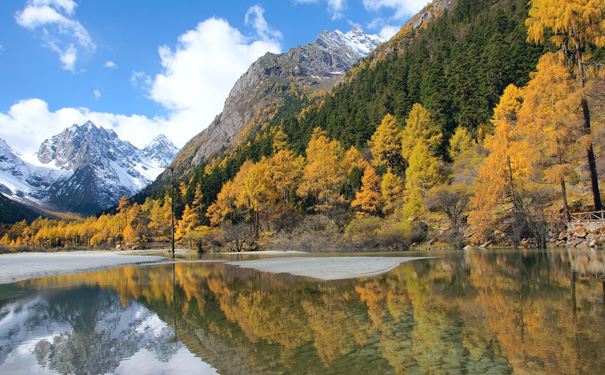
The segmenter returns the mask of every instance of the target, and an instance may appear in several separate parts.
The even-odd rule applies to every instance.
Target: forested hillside
[[[600,209],[599,166],[595,162],[602,154],[602,82],[597,59],[605,42],[604,1],[589,2],[532,0],[457,0],[451,9],[443,8],[415,29],[411,23],[353,68],[329,94],[287,92],[283,102],[255,125],[253,135],[244,143],[182,176],[175,174],[173,190],[157,184],[129,201],[123,199],[115,214],[73,223],[37,220],[30,233],[51,232],[58,224],[64,229],[50,241],[42,235],[23,236],[16,229],[5,236],[3,243],[34,243],[39,245],[141,243],[169,239],[170,198],[174,196],[178,242],[203,250],[227,248],[238,250],[265,247],[312,250],[347,249],[404,249],[415,243],[448,244],[457,248],[467,243],[542,246],[556,237],[573,210]],[[62,231],[72,235],[60,237]]]

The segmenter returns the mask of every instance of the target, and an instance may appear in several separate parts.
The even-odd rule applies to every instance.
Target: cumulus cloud
[[[431,1],[427,0],[363,0],[363,4],[366,9],[371,12],[375,12],[385,8],[389,8],[395,11],[395,14],[393,18],[400,19],[404,19],[418,12]]]
[[[142,148],[160,133],[166,134],[179,148],[211,123],[215,116],[221,112],[226,98],[237,80],[249,67],[256,60],[267,52],[280,52],[279,40],[282,34],[271,28],[264,18],[263,8],[255,6],[248,11],[247,22],[257,33],[253,37],[244,35],[223,19],[212,18],[198,24],[196,28],[181,35],[175,47],[162,46],[158,49],[161,64],[163,68],[161,73],[154,76],[142,71],[133,71],[130,78],[131,84],[144,92],[148,97],[167,109],[167,113],[152,118],[136,115],[129,116],[109,113],[95,112],[87,108],[64,108],[50,111],[47,103],[40,99],[26,99],[15,104],[6,112],[0,112],[0,137],[29,161],[37,162],[33,156],[42,142],[73,124],[82,124],[89,120],[100,126],[112,129],[122,138]],[[69,16],[69,0],[30,0],[30,6],[47,6],[51,3]],[[65,64],[76,62],[78,44],[74,43],[75,52],[69,53],[70,45],[65,47]],[[115,63],[107,61],[104,66],[111,69]],[[100,98],[102,93],[94,89],[95,98]],[[68,56],[73,56],[73,60],[69,60]]]
[[[0,113],[0,138],[4,139],[14,150],[21,154],[24,159],[38,165],[39,163],[34,155],[43,141],[59,133],[69,126],[76,124],[80,125],[90,120],[99,126],[114,130],[124,140],[128,140],[140,148],[144,147],[158,134],[163,133],[170,137],[168,133],[169,127],[165,119],[159,118],[150,119],[144,116],[135,115],[129,116],[108,113],[94,112],[86,108],[63,108],[56,111],[49,110],[47,103],[40,99],[26,99],[15,104],[5,113]]]
[[[107,68],[113,69],[117,69],[118,67],[118,65],[112,61],[107,61],[104,66]]]
[[[347,7],[347,0],[294,0],[295,3],[307,4],[314,3],[312,4],[326,3],[328,12],[334,20],[339,19],[344,17],[344,12]]]
[[[82,48],[88,50],[94,50],[95,46],[88,32],[74,16],[77,4],[72,0],[29,0],[26,7],[15,14],[16,23],[30,30],[38,32],[43,42],[43,45],[57,53],[64,69],[74,71],[77,58],[79,52],[78,48]]]
[[[262,16],[262,11],[252,9],[249,13],[248,20],[256,26],[260,37],[255,40],[245,36],[223,19],[212,18],[198,24],[196,28],[181,35],[175,48],[160,46],[159,53],[164,72],[156,75],[149,83],[144,72],[133,72],[131,83],[144,87],[148,83],[149,97],[170,111],[168,121],[174,124],[174,132],[187,140],[209,125],[216,115],[220,113],[229,92],[237,80],[249,67],[252,63],[267,52],[280,52],[280,46],[274,38],[279,34],[267,25]]]

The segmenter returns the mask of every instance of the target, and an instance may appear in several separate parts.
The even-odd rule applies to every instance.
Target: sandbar
[[[0,284],[6,284],[31,279],[62,275],[83,273],[131,265],[137,265],[162,262],[169,259],[165,257],[137,255],[130,255],[106,251],[85,251],[83,252],[30,253],[4,254],[0,255]]]
[[[227,264],[244,268],[251,268],[262,272],[277,273],[286,273],[298,276],[303,276],[323,280],[336,280],[375,276],[390,271],[402,263],[409,261],[425,259],[431,259],[426,257],[371,257],[361,256],[359,257],[299,257],[277,258],[247,261],[227,262]]]

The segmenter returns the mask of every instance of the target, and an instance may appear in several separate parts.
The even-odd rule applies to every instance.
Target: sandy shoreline
[[[337,280],[354,278],[375,276],[390,271],[404,262],[425,259],[431,259],[426,257],[373,257],[362,256],[358,257],[299,257],[277,258],[250,261],[228,262],[226,264],[237,266],[244,268],[252,268],[263,272],[278,273],[287,273],[298,276],[304,276],[324,280]]]
[[[26,280],[46,277],[90,272],[132,265],[152,264],[162,262],[170,263],[170,257],[146,255],[134,255],[130,253],[103,251],[84,251],[80,252],[32,253],[5,254],[0,255],[0,284],[6,284]],[[295,256],[285,253],[268,252],[264,255],[275,256],[266,259],[243,261],[227,261],[225,264],[246,268],[251,268],[262,272],[277,273],[287,273],[297,276],[302,276],[325,280],[333,280],[375,276],[389,271],[404,262],[428,258],[422,257],[401,257],[359,256],[313,257]],[[176,260],[176,263],[192,263],[223,262],[223,260]],[[255,255],[262,254],[258,251]]]
[[[105,251],[85,251],[80,252],[36,253],[29,253],[7,254],[0,255],[0,284],[6,284],[31,279],[63,275],[83,273],[131,265],[136,265],[163,262],[170,258],[155,256],[130,255],[121,253]]]

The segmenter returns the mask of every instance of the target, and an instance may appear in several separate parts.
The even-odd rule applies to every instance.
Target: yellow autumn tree
[[[290,150],[280,150],[267,160],[267,171],[271,180],[273,181],[276,191],[283,202],[287,204],[290,202],[290,197],[300,183],[303,174],[304,166],[304,159],[302,156],[296,157],[294,155]]]
[[[369,166],[365,170],[365,172],[362,178],[362,186],[361,191],[357,192],[355,198],[351,204],[352,208],[358,208],[361,210],[357,216],[374,215],[380,214],[383,201],[380,188],[381,183],[380,178],[376,173],[373,167]]]
[[[418,218],[424,213],[426,209],[422,200],[427,190],[431,188],[440,181],[438,160],[430,153],[428,146],[421,138],[414,147],[408,161],[409,164],[406,170],[406,176],[403,211],[406,218]]]
[[[175,235],[175,240],[181,242],[185,239],[189,233],[197,228],[200,224],[200,219],[197,210],[196,210],[188,205],[186,205],[181,218],[178,222],[176,226]]]
[[[599,65],[593,64],[588,66],[586,59],[590,57],[585,52],[593,48],[601,48],[605,46],[605,0],[530,0],[529,18],[525,21],[528,28],[528,41],[540,44],[546,43],[546,38],[567,54],[571,53],[574,57],[570,61],[575,70],[580,88],[580,98],[579,103],[583,113],[586,142],[586,151],[591,180],[591,185],[595,211],[602,208],[595,157],[593,148],[590,112],[587,97],[584,91],[587,77],[590,72],[586,70],[586,66],[593,67]]]
[[[454,134],[450,139],[448,152],[451,160],[456,160],[459,155],[469,150],[474,147],[474,142],[472,137],[470,133],[463,127],[459,126],[456,130]]]
[[[530,81],[523,90],[523,104],[519,114],[519,122],[523,124],[527,136],[533,150],[540,152],[540,158],[536,166],[539,170],[540,174],[544,174],[546,181],[559,185],[564,214],[567,221],[571,220],[567,200],[567,191],[566,180],[575,176],[574,159],[576,148],[576,140],[581,137],[581,128],[576,110],[578,100],[575,93],[574,80],[562,60],[559,54],[550,53],[542,56],[537,66],[537,72],[532,73]]]
[[[316,196],[318,203],[316,208],[326,208],[331,206],[340,196],[340,189],[346,179],[346,175],[341,163],[343,151],[340,143],[336,140],[330,141],[324,134],[320,128],[316,128],[313,133],[310,141],[306,150],[307,162],[298,192],[302,197],[311,196]]]
[[[288,138],[287,134],[283,131],[282,127],[280,126],[275,134],[273,138],[273,149],[276,154],[280,151],[289,149],[288,148],[288,141],[287,143]]]
[[[214,203],[208,207],[206,216],[210,219],[210,225],[217,226],[226,220],[231,221],[235,212],[236,207],[235,205],[236,193],[233,181],[227,181],[222,187]]]
[[[521,193],[523,187],[531,175],[532,151],[522,131],[517,125],[517,119],[522,100],[520,89],[511,84],[505,90],[498,105],[495,109],[492,121],[494,128],[494,134],[486,137],[484,144],[489,153],[479,171],[476,186],[476,193],[471,199],[471,210],[468,221],[478,231],[475,240],[482,240],[484,230],[493,227],[492,223],[497,219],[498,205],[505,204],[500,211],[522,212],[523,208]]]
[[[365,171],[366,167],[368,166],[368,162],[364,159],[362,154],[358,150],[355,146],[351,146],[349,150],[346,153],[343,160],[342,165],[344,172],[348,175],[352,172],[353,168],[358,168],[361,170]]]
[[[400,126],[395,117],[388,113],[383,119],[381,123],[376,130],[368,143],[372,153],[372,164],[377,168],[383,168],[387,167],[392,169],[394,168],[399,169],[403,164],[401,149],[402,146],[401,141],[402,139]]]
[[[248,211],[248,220],[256,235],[258,237],[260,226],[260,213],[264,210],[268,209],[278,197],[275,187],[271,179],[267,170],[266,161],[264,160],[250,166],[242,177],[241,185],[239,185],[236,194],[236,205]]]
[[[401,134],[402,142],[402,148],[401,150],[403,158],[409,162],[411,155],[415,146],[418,142],[422,141],[428,146],[431,151],[440,145],[442,138],[442,134],[439,128],[431,119],[430,112],[420,104],[416,102],[413,106],[406,120],[406,125]]]
[[[390,168],[389,168],[386,173],[382,176],[381,191],[384,202],[383,212],[386,214],[389,214],[393,212],[397,206],[398,202],[402,197],[404,186],[402,179],[398,176],[394,174]]]

